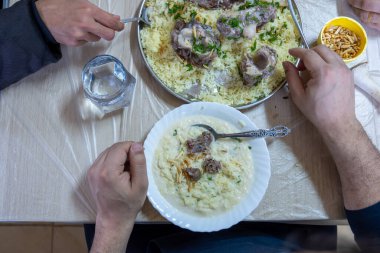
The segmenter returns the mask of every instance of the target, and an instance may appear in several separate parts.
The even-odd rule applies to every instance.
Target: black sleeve
[[[352,230],[355,236],[355,239],[363,252],[380,252],[380,202],[372,206],[359,210],[351,211],[346,209],[346,215]]]
[[[60,46],[54,39],[40,17],[35,6],[34,0],[21,0],[9,8],[0,11],[0,90],[37,71],[48,64],[56,62],[62,57]]]

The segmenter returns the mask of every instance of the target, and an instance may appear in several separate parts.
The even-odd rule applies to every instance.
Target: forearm
[[[340,58],[325,46],[318,46],[310,50],[298,48],[288,51],[292,56],[300,58],[303,64],[298,68],[291,64],[284,63],[285,70],[292,98],[296,105],[319,130],[335,161],[340,177],[344,202],[348,220],[355,234],[355,238],[359,239],[360,244],[365,252],[377,252],[379,248],[378,244],[380,227],[378,211],[380,207],[380,153],[371,142],[355,115],[355,91],[352,73]],[[299,69],[307,69],[311,78],[305,81],[299,75]]]
[[[134,223],[134,218],[133,220],[129,220],[125,222],[120,221],[116,221],[113,223],[106,222],[100,218],[97,218],[96,223],[94,240],[91,248],[90,253],[125,253],[126,249],[130,235],[132,231]]]
[[[337,167],[340,177],[345,207],[349,210],[355,210],[364,208],[372,205],[380,201],[380,156],[379,152],[370,140],[359,122],[355,119],[351,123],[347,123],[335,129],[322,130],[321,133],[332,155]]]

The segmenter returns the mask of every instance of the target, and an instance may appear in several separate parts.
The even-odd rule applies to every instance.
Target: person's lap
[[[247,252],[290,252],[300,250],[336,250],[337,231],[336,226],[319,226],[256,222],[242,222],[229,229],[211,233],[195,233],[188,230],[185,230],[171,224],[136,224],[134,228],[128,243],[127,252],[135,253],[144,252],[174,252],[178,253],[193,252],[234,252],[232,253]],[[87,244],[89,248],[91,247],[95,229],[94,224],[84,225]]]

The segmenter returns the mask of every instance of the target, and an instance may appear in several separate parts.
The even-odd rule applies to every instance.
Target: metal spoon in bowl
[[[149,13],[149,9],[147,8],[143,8],[142,12],[141,17],[135,17],[123,19],[121,19],[121,22],[126,24],[130,22],[142,22],[149,26],[151,25],[151,22],[148,15]]]
[[[291,131],[288,127],[280,125],[274,127],[270,129],[259,129],[251,131],[243,132],[239,133],[225,134],[217,133],[211,126],[203,124],[194,124],[193,126],[201,127],[204,128],[210,132],[213,136],[215,140],[220,139],[218,138],[245,137],[255,138],[274,137],[283,137],[288,135]]]

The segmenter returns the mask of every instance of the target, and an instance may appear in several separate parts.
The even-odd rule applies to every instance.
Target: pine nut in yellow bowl
[[[360,23],[351,18],[342,16],[333,19],[326,23],[323,28],[322,28],[318,38],[318,44],[322,44],[325,45],[342,57],[343,61],[347,63],[351,62],[355,60],[365,51],[367,44],[367,35],[365,30]]]

